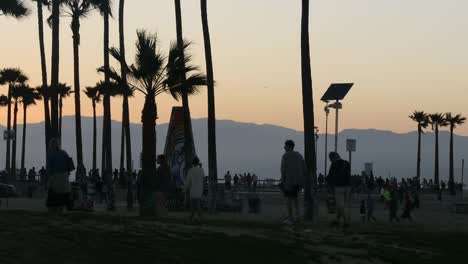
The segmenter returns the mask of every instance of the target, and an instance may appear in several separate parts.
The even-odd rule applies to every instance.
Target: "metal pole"
[[[352,151],[349,151],[349,158],[350,170],[352,170]]]
[[[326,120],[325,137],[325,152],[324,163],[325,161],[324,170],[324,176],[327,176],[327,172],[328,154],[328,122],[329,112],[328,103],[326,107],[325,108],[326,116]]]
[[[461,184],[462,188],[461,193],[461,198],[463,201],[464,197],[464,161],[466,160],[462,159],[462,171]]]
[[[339,153],[338,152],[338,128],[339,114],[338,99],[336,102],[335,112],[336,110],[335,125],[335,152]]]

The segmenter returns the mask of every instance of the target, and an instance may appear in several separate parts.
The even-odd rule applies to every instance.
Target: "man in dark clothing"
[[[292,140],[287,140],[284,146],[285,152],[282,157],[281,164],[281,180],[282,188],[284,195],[287,199],[288,217],[284,222],[286,224],[293,224],[299,220],[300,214],[299,206],[298,201],[298,195],[304,185],[305,180],[307,173],[307,171],[304,159],[301,154],[294,150],[295,144]],[[297,217],[293,218],[293,203],[296,211],[296,216]]]
[[[329,157],[331,162],[331,166],[329,170],[328,181],[330,188],[334,193],[336,201],[337,211],[337,224],[340,224],[341,219],[343,219],[343,226],[348,227],[350,223],[351,219],[350,213],[351,201],[351,179],[350,166],[349,162],[342,159],[337,152],[330,152]]]

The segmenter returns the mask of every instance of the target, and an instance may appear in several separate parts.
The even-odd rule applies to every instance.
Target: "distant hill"
[[[217,120],[217,127],[218,168],[220,177],[229,169],[232,173],[248,172],[255,173],[261,178],[279,178],[279,164],[283,149],[283,142],[287,139],[293,139],[297,144],[297,149],[303,153],[303,132],[272,125],[261,125],[225,120]],[[360,173],[364,168],[364,162],[373,162],[375,174],[384,176],[407,177],[415,175],[417,133],[413,132],[401,134],[374,129],[364,130],[351,129],[342,131],[339,135],[339,151],[346,160],[349,156],[345,151],[345,139],[350,138],[357,139],[357,152],[353,154],[353,173]],[[27,167],[34,166],[38,167],[44,163],[44,135],[43,124],[28,124],[27,141]],[[205,167],[207,167],[207,119],[193,119],[193,128],[197,152]],[[433,177],[434,141],[432,133],[427,133],[423,136],[422,159],[422,170],[423,176],[428,178]],[[89,170],[92,160],[92,117],[82,117],[85,165]],[[74,121],[73,117],[64,117],[63,140],[63,146],[71,155],[75,156]],[[463,156],[468,158],[468,137],[456,136],[455,140],[456,176],[458,181],[461,174],[460,161]],[[449,133],[444,131],[440,135],[440,166],[441,178],[446,178],[448,174],[448,151]],[[112,121],[113,163],[115,167],[119,167],[121,126],[120,122]],[[139,154],[141,150],[141,126],[137,124],[131,124],[134,167],[139,168]],[[157,152],[162,152],[164,147],[167,128],[167,124],[162,124],[157,126]],[[318,143],[318,172],[323,172],[324,162],[324,135],[320,135]],[[5,141],[1,140],[0,145],[0,167],[4,168],[5,156]],[[101,118],[98,118],[98,166],[100,163],[100,152]],[[329,135],[329,150],[333,148],[334,137]],[[18,147],[21,147],[21,132],[18,135]],[[20,151],[18,151],[18,167],[20,159]],[[1,130],[6,129],[0,125]],[[21,131],[22,125],[17,131]]]

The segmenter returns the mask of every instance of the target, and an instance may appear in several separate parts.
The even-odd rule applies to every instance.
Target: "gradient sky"
[[[316,0],[311,2],[310,29],[313,85],[317,123],[323,132],[324,120],[323,104],[318,100],[331,82],[356,82],[355,86],[344,102],[344,111],[340,118],[341,128],[374,128],[403,132],[414,130],[415,126],[407,117],[413,110],[420,109],[431,112],[451,112],[468,114],[468,20],[466,16],[467,0]],[[247,122],[276,124],[299,130],[303,130],[302,121],[300,59],[300,30],[301,0],[212,0],[208,3],[215,69],[217,118]],[[19,22],[10,18],[0,17],[0,67],[20,67],[30,76],[30,85],[40,85],[40,63],[35,5],[29,3],[33,14]],[[126,0],[126,38],[127,60],[132,63],[137,29],[146,29],[159,34],[161,50],[166,51],[171,41],[175,39],[174,7],[172,0]],[[82,88],[103,79],[95,70],[102,64],[102,19],[97,13],[82,21],[81,34],[81,77]],[[194,42],[191,51],[197,64],[205,68],[199,0],[182,0],[184,37]],[[69,17],[61,19],[61,82],[73,83],[72,43]],[[202,92],[190,100],[193,118],[207,117],[206,93]],[[157,98],[160,116],[159,122],[167,122],[173,105],[180,104],[164,94]],[[131,122],[139,122],[144,98],[140,95],[131,100]],[[29,122],[40,122],[43,116],[42,107],[36,106],[30,110]],[[111,46],[118,46],[118,25],[115,19],[111,24]],[[121,98],[113,99],[113,119],[121,120]],[[91,102],[82,94],[82,114],[88,116],[92,115]],[[73,99],[68,99],[65,104],[64,115],[73,115]],[[46,27],[47,58],[50,58],[50,29]],[[6,123],[5,109],[0,109],[0,123]],[[468,125],[456,132],[468,136]],[[114,8],[116,15],[118,1],[114,0]],[[6,87],[0,87],[0,93],[6,93]]]

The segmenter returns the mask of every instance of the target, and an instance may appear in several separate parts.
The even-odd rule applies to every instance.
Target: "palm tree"
[[[12,99],[14,99],[13,124],[13,139],[11,163],[11,178],[16,180],[16,167],[17,145],[17,123],[18,105],[21,99],[24,95],[26,90],[30,87],[24,84],[19,84],[21,85],[17,85],[13,86],[12,93]]]
[[[421,138],[424,131],[423,129],[426,129],[429,125],[430,121],[429,119],[429,115],[423,111],[416,111],[408,118],[410,118],[417,123],[418,137],[417,158],[417,176],[418,182],[420,182],[421,168]]]
[[[310,59],[309,28],[309,0],[302,0],[302,11],[301,34],[301,54],[302,76],[302,96],[303,102],[304,134],[305,160],[308,172],[308,178],[306,176],[304,197],[305,211],[305,220],[312,220],[314,214],[313,209],[314,200],[312,196],[312,186],[315,185],[316,175],[315,139],[314,138],[314,111],[312,83]]]
[[[72,88],[66,84],[62,83],[60,83],[58,87],[59,103],[59,117],[58,134],[61,139],[62,134],[62,130],[63,106],[63,100],[68,97],[73,93]]]
[[[35,105],[37,100],[40,100],[41,98],[40,94],[35,89],[28,87],[26,87],[26,88],[23,92],[21,99],[21,100],[23,107],[23,130],[22,143],[21,164],[21,169],[20,171],[25,173],[26,172],[25,167],[25,153],[26,139],[27,117],[27,108],[32,105]]]
[[[193,157],[194,153],[194,145],[192,133],[190,111],[189,106],[188,95],[189,91],[185,84],[186,80],[185,69],[185,60],[178,60],[178,64],[177,66],[181,69],[179,78],[182,85],[181,90],[181,94],[183,110],[184,122],[184,139],[185,165],[185,174],[191,166],[191,161]],[[180,0],[175,0],[176,33],[177,31],[177,49],[179,53],[179,58],[185,58],[184,51],[184,43],[183,35],[182,22],[181,5]]]
[[[42,88],[46,90],[48,86],[47,73],[47,68],[45,51],[44,36],[43,9],[43,5],[49,4],[49,0],[33,0],[37,2],[38,24],[39,41],[40,49],[41,68],[42,78]],[[44,115],[45,123],[44,121],[45,129],[45,148],[47,152],[48,136],[50,128],[50,116],[49,101],[48,96],[43,96],[44,110]]]
[[[51,102],[51,123],[50,127],[47,141],[59,135],[59,101],[58,97],[59,81],[59,71],[60,53],[59,55],[60,47],[60,8],[61,0],[51,0],[52,8],[51,22],[52,28],[52,47],[51,51],[52,55],[51,62],[51,79],[50,92],[46,93],[49,97]]]
[[[207,76],[208,104],[208,163],[209,171],[210,189],[212,193],[211,198],[211,207],[214,208],[215,204],[216,191],[218,175],[217,174],[217,161],[216,138],[216,125],[215,104],[213,67],[211,45],[208,17],[207,4],[207,0],[201,0],[201,10],[202,24],[204,40],[205,56]]]
[[[104,84],[101,82],[102,83],[97,83],[96,86],[92,87],[87,87],[85,91],[85,93],[90,100],[91,98],[93,110],[93,150],[92,169],[93,175],[95,175],[97,168],[97,140],[96,109],[96,104],[101,101],[101,96],[99,91],[103,89],[100,87]]]
[[[12,90],[16,85],[20,85],[25,84],[28,78],[20,69],[16,68],[6,68],[1,70],[0,71],[0,85],[8,84],[8,95],[7,99],[8,103],[7,122],[7,131],[11,131],[11,114]],[[11,140],[7,140],[6,157],[6,165],[5,169],[11,177],[12,174],[10,170],[11,156],[10,157],[11,144]],[[12,181],[16,179],[10,178]]]
[[[440,113],[436,113],[434,114],[430,114],[429,117],[430,123],[432,126],[432,128],[435,132],[435,159],[434,180],[434,184],[439,187],[439,127],[443,127],[448,125],[447,120],[446,120],[444,115]]]
[[[467,119],[460,114],[455,115],[455,116],[450,113],[445,114],[445,118],[447,122],[450,127],[450,165],[449,163],[450,168],[449,173],[449,186],[450,192],[453,196],[454,195],[456,194],[455,190],[454,177],[454,129],[459,126],[464,124],[465,123]]]
[[[163,55],[159,50],[157,44],[157,36],[143,31],[138,31],[137,36],[135,62],[133,65],[128,66],[124,64],[127,69],[129,80],[128,85],[132,88],[139,91],[145,95],[145,101],[142,113],[143,134],[142,151],[142,193],[140,211],[140,215],[145,216],[154,215],[154,204],[151,203],[152,194],[154,193],[154,178],[156,170],[155,159],[156,161],[156,121],[158,116],[156,100],[156,96],[166,92],[170,93],[176,100],[181,97],[182,84],[176,76],[180,76],[180,69],[176,67],[179,53],[175,44],[171,44],[171,49],[168,56]],[[201,74],[197,73],[197,67],[190,66],[185,69],[185,73],[190,75],[184,84],[192,95],[198,92],[198,87],[202,85],[206,85],[206,77]],[[112,54],[118,61],[122,62],[125,58],[114,48]],[[186,42],[183,48],[187,49],[190,44]],[[190,58],[186,57],[183,62],[189,62]],[[110,72],[109,76],[117,77]]]
[[[11,16],[19,19],[24,17],[28,15],[29,11],[24,4],[24,1],[14,0],[2,0],[0,3],[0,17],[3,16]]]
[[[99,8],[98,3],[93,1],[87,0],[66,0],[65,4],[68,8],[68,14],[72,19],[70,27],[72,31],[73,37],[73,47],[74,69],[74,89],[75,111],[75,128],[76,142],[77,160],[78,168],[84,168],[83,161],[82,138],[81,118],[80,95],[80,67],[79,56],[80,34],[80,20],[88,16],[89,12],[94,8]],[[77,174],[80,173],[84,173],[81,171],[77,170]]]

